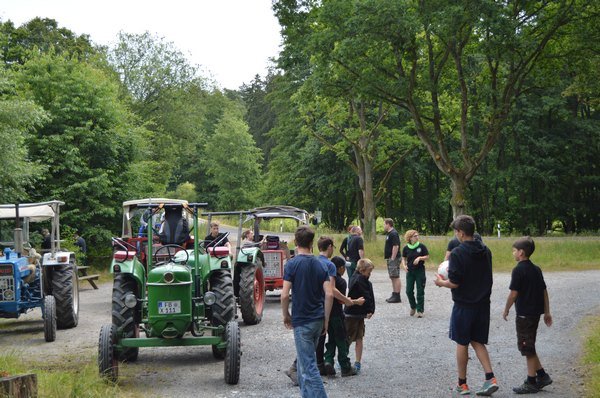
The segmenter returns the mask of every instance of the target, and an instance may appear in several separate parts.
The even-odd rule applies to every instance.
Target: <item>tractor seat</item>
[[[182,210],[181,206],[170,206],[164,206],[165,216],[164,222],[161,233],[159,235],[160,242],[164,245],[170,244],[183,245],[189,238],[189,230],[187,218],[182,215]]]

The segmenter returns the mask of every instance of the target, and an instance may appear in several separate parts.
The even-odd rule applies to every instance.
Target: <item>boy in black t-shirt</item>
[[[523,384],[512,389],[515,393],[520,394],[536,393],[544,387],[552,383],[550,376],[545,372],[537,355],[535,345],[540,315],[544,313],[544,322],[549,328],[552,324],[552,318],[549,307],[549,298],[541,269],[529,260],[535,249],[534,241],[529,237],[523,237],[514,242],[512,251],[514,258],[518,263],[512,272],[509,294],[506,303],[503,318],[507,320],[510,308],[516,301],[516,325],[518,348],[522,355],[526,357],[528,375]]]

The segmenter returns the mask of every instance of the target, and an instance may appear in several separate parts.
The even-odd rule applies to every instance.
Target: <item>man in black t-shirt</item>
[[[231,256],[231,246],[229,242],[227,237],[223,237],[223,234],[219,233],[219,223],[215,222],[211,222],[210,227],[210,234],[205,237],[204,240],[205,247],[224,246],[228,247]]]
[[[362,230],[360,226],[354,226],[351,231],[352,237],[348,245],[347,255],[349,260],[351,264],[348,268],[348,279],[349,281],[356,269],[357,264],[360,259],[364,258],[364,242],[362,236]]]
[[[388,274],[391,280],[393,290],[391,296],[385,301],[389,303],[400,303],[401,301],[400,293],[401,289],[400,268],[400,256],[398,255],[400,244],[400,238],[398,233],[394,228],[394,221],[390,218],[386,218],[384,221],[384,231],[387,233],[384,251],[384,259],[386,259],[387,263]]]

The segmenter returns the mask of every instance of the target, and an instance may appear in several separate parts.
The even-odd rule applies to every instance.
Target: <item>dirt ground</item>
[[[447,336],[451,304],[450,290],[434,287],[432,273],[428,274],[426,293],[425,318],[419,319],[408,316],[409,308],[405,294],[401,304],[389,304],[384,301],[390,294],[390,284],[385,271],[377,268],[372,277],[376,299],[375,317],[367,321],[362,374],[348,378],[324,378],[329,397],[451,397],[450,388],[456,380],[454,345]],[[285,329],[282,322],[278,295],[269,293],[263,322],[254,326],[241,325],[243,351],[240,381],[235,387],[225,384],[223,377],[223,363],[214,359],[209,347],[157,348],[142,348],[137,362],[120,366],[121,389],[153,397],[300,397],[299,391],[282,372],[288,368],[295,356],[292,332]],[[581,395],[582,371],[578,363],[581,347],[581,322],[587,316],[600,313],[600,271],[549,273],[545,274],[555,324],[550,329],[541,323],[538,335],[538,351],[543,364],[555,381],[539,395],[549,397],[571,397]],[[19,355],[33,356],[48,361],[96,361],[98,337],[101,324],[110,323],[110,300],[112,284],[102,284],[99,290],[94,290],[84,281],[80,293],[80,320],[78,328],[58,331],[56,342],[44,343],[40,311],[36,310],[16,320],[0,320],[0,346],[3,352],[10,349]],[[512,387],[521,383],[526,375],[525,362],[516,349],[514,310],[508,323],[501,316],[508,290],[510,274],[494,274],[489,351],[500,388],[495,397],[513,396]],[[474,391],[484,380],[482,370],[472,351],[468,374],[468,382]],[[350,356],[354,358],[354,346]]]

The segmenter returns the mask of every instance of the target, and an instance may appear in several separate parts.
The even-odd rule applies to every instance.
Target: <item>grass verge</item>
[[[584,345],[584,352],[582,360],[585,368],[589,370],[584,379],[584,384],[585,396],[588,398],[596,398],[600,397],[600,315],[592,317]]]
[[[38,396],[48,398],[80,397],[99,398],[134,397],[121,390],[118,386],[106,382],[99,378],[95,356],[83,359],[61,357],[60,362],[36,361],[26,359],[16,351],[0,352],[0,373],[11,376],[32,373],[37,374]]]

